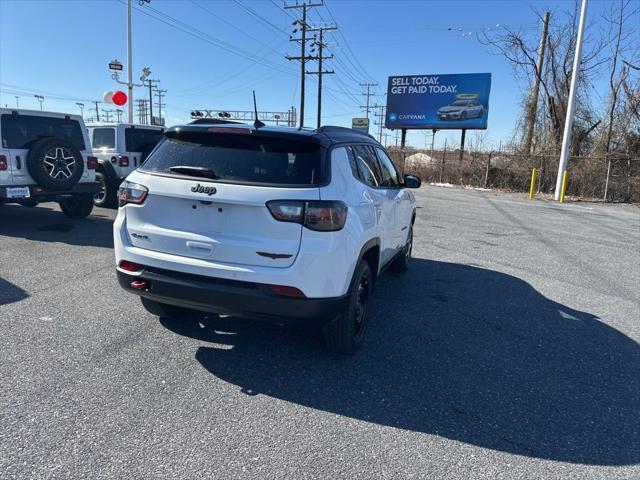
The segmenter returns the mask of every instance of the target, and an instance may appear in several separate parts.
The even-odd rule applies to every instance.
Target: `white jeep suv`
[[[361,345],[367,324],[367,308],[376,279],[387,265],[398,272],[406,271],[411,254],[416,199],[405,188],[419,188],[421,179],[409,175],[401,179],[384,148],[370,136],[343,127],[323,127],[315,130],[243,125],[202,124],[173,127],[141,167],[129,175],[118,191],[119,211],[114,226],[116,264],[119,283],[124,289],[141,296],[144,307],[154,315],[173,318],[194,310],[281,322],[298,320],[322,322],[327,347],[337,352],[352,353]]]
[[[41,202],[57,201],[65,215],[71,218],[83,218],[91,213],[93,206],[93,195],[99,191],[95,171],[99,162],[93,155],[82,116],[63,113],[14,109],[0,109],[0,205],[4,203],[15,203],[31,207]]]

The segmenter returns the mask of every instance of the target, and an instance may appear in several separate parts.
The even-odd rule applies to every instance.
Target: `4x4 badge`
[[[198,183],[197,185],[191,187],[191,191],[195,193],[204,193],[210,196],[211,195],[215,194],[217,190],[215,187],[209,186],[203,186]]]

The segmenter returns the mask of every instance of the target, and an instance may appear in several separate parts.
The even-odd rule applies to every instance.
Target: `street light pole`
[[[563,178],[564,173],[567,169],[568,160],[571,143],[571,136],[573,124],[575,108],[575,97],[581,60],[581,56],[587,6],[587,0],[582,0],[582,4],[578,30],[571,82],[569,94],[567,111],[565,121],[562,146],[555,191],[554,196],[555,200],[560,200]]]
[[[128,90],[128,119],[129,123],[133,123],[133,91],[132,68],[132,0],[128,0],[127,17],[127,70],[128,84],[127,82]]]
[[[84,103],[78,102],[76,102],[76,105],[79,106],[81,114],[81,117],[83,117],[83,113]]]
[[[42,104],[44,100],[44,96],[38,95],[37,94],[33,96],[39,101],[40,105],[40,109],[42,112],[43,108]]]

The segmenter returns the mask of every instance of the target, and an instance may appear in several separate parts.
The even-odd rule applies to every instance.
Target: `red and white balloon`
[[[106,103],[114,104],[119,106],[126,105],[128,98],[125,92],[121,91],[108,91],[104,93],[103,98]]]

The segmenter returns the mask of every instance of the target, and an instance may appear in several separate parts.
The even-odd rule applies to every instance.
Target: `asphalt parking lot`
[[[136,297],[122,293],[115,278],[111,233],[114,210],[96,209],[88,220],[70,221],[49,205],[33,209],[4,205],[0,213],[0,478],[363,478],[469,478],[640,479],[640,208],[625,206],[531,202],[520,195],[427,186],[417,192],[419,206],[413,264],[407,275],[385,274],[376,291],[375,308],[363,352],[351,358],[325,352],[321,340],[306,329],[197,315],[183,320],[158,319],[146,313]]]

